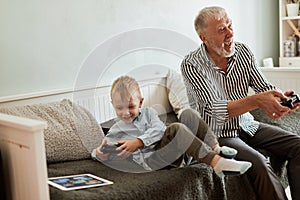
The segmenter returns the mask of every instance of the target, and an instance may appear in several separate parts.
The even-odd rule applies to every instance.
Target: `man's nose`
[[[226,27],[228,28],[226,28],[227,34],[226,33],[227,37],[232,37],[233,35],[233,29],[231,28]]]

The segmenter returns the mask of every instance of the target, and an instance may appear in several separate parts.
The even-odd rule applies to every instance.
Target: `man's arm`
[[[253,110],[257,108],[261,108],[269,116],[274,119],[281,117],[287,113],[289,109],[279,104],[280,99],[285,99],[285,96],[281,92],[271,89],[275,87],[268,83],[264,77],[259,71],[256,67],[253,62],[251,66],[253,68],[251,72],[255,74],[257,78],[252,80],[255,84],[251,85],[255,88],[256,92],[260,92],[260,93],[250,96],[245,97],[237,100],[227,101],[226,106],[227,108],[222,110],[226,110],[228,114],[228,118],[232,118]],[[184,63],[181,68],[184,79],[187,86],[193,88],[193,91],[196,96],[198,101],[202,101],[207,104],[206,111],[214,112],[211,110],[218,104],[222,102],[218,102],[214,101],[213,99],[207,98],[211,91],[216,91],[208,85],[203,84],[202,80],[205,80],[205,77],[200,77],[200,73],[191,65]],[[192,80],[200,80],[194,83]],[[224,113],[220,116],[226,116]],[[273,113],[277,114],[273,117]],[[216,106],[220,108],[220,105]]]
[[[280,101],[286,99],[286,97],[279,88],[269,82],[259,68],[257,63],[255,57],[252,52],[248,48],[248,52],[251,58],[251,62],[249,63],[250,75],[250,86],[256,93],[255,95],[249,96],[242,99],[236,101],[238,102],[231,102],[228,104],[229,116],[236,116],[244,113],[243,110],[246,112],[253,110],[257,108],[261,108],[268,116],[274,119],[280,118],[289,112],[290,110],[280,104]]]
[[[290,110],[289,108],[281,105],[280,103],[280,99],[284,99],[286,98],[282,93],[275,90],[271,90],[262,93],[256,94],[237,100],[228,102],[228,111],[229,117],[234,117],[253,110],[259,108],[263,109],[266,114],[270,117],[274,119],[280,118],[281,117],[288,113]],[[275,113],[275,116],[272,114]]]

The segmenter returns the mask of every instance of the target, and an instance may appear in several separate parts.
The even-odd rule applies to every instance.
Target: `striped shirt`
[[[253,89],[255,93],[258,93],[274,89],[278,90],[276,87],[269,83],[259,69],[255,58],[253,54],[247,46],[241,43],[235,42],[235,54],[230,57],[227,66],[227,71],[225,72],[218,68],[211,59],[207,52],[204,44],[202,43],[199,48],[187,55],[182,62],[181,69],[186,87],[189,100],[191,107],[199,111],[201,115],[218,137],[237,137],[241,128],[250,135],[253,136],[258,128],[258,122],[254,120],[253,116],[248,112],[236,117],[229,118],[227,107],[228,102],[246,97],[250,86]]]

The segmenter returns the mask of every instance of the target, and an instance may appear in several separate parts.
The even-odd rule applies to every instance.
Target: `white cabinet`
[[[276,67],[270,68],[262,67],[261,69],[263,74],[266,76],[267,80],[278,87],[283,91],[290,90],[290,89],[294,90],[297,94],[300,94],[300,65],[297,67]]]
[[[290,36],[291,36],[296,32],[294,31],[298,31],[298,27],[300,27],[300,16],[288,16],[287,13],[287,9],[286,5],[288,1],[286,0],[279,0],[279,27],[280,31],[279,34],[280,38],[279,39],[280,49],[279,66],[282,67],[300,67],[300,51],[298,56],[294,55],[290,55],[286,53],[286,48],[289,43],[287,42]],[[297,46],[295,42],[295,47]],[[298,3],[298,7],[299,9],[299,5]]]

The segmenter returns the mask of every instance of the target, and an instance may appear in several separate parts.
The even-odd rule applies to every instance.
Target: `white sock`
[[[245,173],[252,165],[252,163],[251,162],[243,161],[239,161],[232,159],[226,159],[221,157],[214,168],[213,168],[215,172],[218,176],[222,178],[223,177],[226,175],[240,175]]]
[[[237,152],[237,150],[233,148],[227,146],[223,146],[221,147],[219,146],[215,148],[214,151],[223,157],[228,158],[234,158],[236,156]]]

